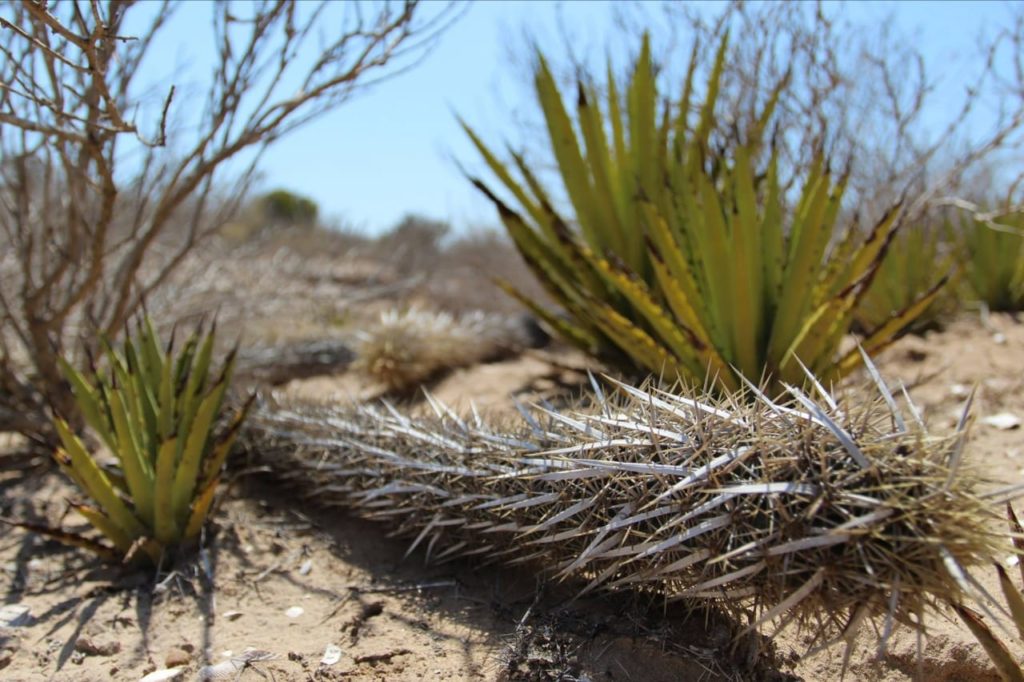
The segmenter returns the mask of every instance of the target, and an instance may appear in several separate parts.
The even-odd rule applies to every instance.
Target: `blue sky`
[[[455,119],[456,112],[476,127],[485,139],[495,144],[520,134],[511,113],[529,109],[529,93],[521,66],[510,62],[511,52],[523,53],[528,34],[560,56],[557,23],[559,13],[577,35],[586,37],[579,49],[604,51],[606,45],[624,42],[612,23],[613,4],[609,2],[484,1],[471,5],[462,18],[444,35],[436,49],[415,69],[374,88],[278,142],[266,155],[262,164],[266,188],[284,187],[317,200],[323,214],[370,233],[386,230],[408,212],[449,221],[458,230],[497,223],[493,209],[462,177],[453,159],[472,165],[478,160]],[[956,74],[945,67],[974,52],[974,40],[980,31],[997,27],[1007,9],[999,2],[872,2],[847,5],[852,17],[869,19],[893,12],[898,28],[914,39],[927,58],[931,74],[942,76],[942,82],[955,82]],[[194,21],[209,14],[192,2],[168,29],[166,40],[179,46],[195,69],[211,54],[197,35]],[[178,72],[177,62],[164,61],[146,66],[159,79]],[[714,4],[707,3],[704,11],[715,11]]]

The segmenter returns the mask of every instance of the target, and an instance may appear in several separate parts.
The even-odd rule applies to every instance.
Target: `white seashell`
[[[140,682],[166,682],[183,678],[186,669],[183,665],[178,667],[157,670],[142,677]]]
[[[985,424],[1001,430],[1010,430],[1018,428],[1021,424],[1021,419],[1017,416],[1008,412],[1002,412],[982,418],[981,422]]]
[[[319,664],[327,666],[333,665],[339,661],[342,655],[342,649],[338,646],[334,644],[328,644],[325,649],[325,652]]]
[[[953,397],[960,398],[966,398],[970,393],[970,387],[964,384],[959,383],[955,383],[949,386],[950,393]]]

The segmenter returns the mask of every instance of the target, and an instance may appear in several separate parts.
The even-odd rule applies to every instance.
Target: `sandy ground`
[[[735,645],[730,636],[737,626],[716,615],[639,602],[626,595],[573,601],[571,586],[539,585],[530,571],[457,562],[425,566],[420,552],[405,556],[406,541],[387,537],[385,527],[351,519],[341,510],[318,509],[295,491],[284,490],[260,473],[239,470],[197,556],[160,574],[123,574],[79,552],[16,529],[0,527],[0,608],[16,604],[29,610],[13,627],[0,628],[0,680],[137,680],[156,669],[184,666],[182,679],[267,680],[718,680],[775,679],[836,680],[842,671],[842,647],[803,661],[801,636],[786,632],[773,643],[748,637]],[[969,389],[976,384],[975,422],[967,459],[1005,483],[1024,482],[1024,431],[986,425],[980,418],[1005,413],[1024,418],[1024,326],[1005,316],[982,317],[965,315],[944,331],[903,339],[878,360],[886,379],[905,381],[931,424],[940,429],[952,428]],[[880,657],[869,636],[854,645],[846,680],[998,680],[972,636],[952,618],[936,622],[919,658],[914,634],[899,633]],[[472,399],[485,410],[510,410],[512,395],[524,400],[561,395],[582,381],[577,354],[533,352],[518,358],[456,371],[433,386],[434,392],[446,402],[463,405]],[[75,526],[80,520],[64,514],[71,489],[43,465],[8,455],[0,471],[0,515]],[[358,393],[358,382],[343,374],[294,382],[282,390],[330,400]]]

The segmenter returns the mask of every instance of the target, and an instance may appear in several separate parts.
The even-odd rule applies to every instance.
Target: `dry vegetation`
[[[521,240],[496,231],[453,232],[445,223],[414,216],[372,237],[319,224],[315,205],[285,192],[247,198],[260,150],[290,129],[359,93],[360,85],[416,62],[456,10],[412,2],[363,5],[304,78],[303,96],[283,95],[280,65],[316,31],[319,15],[302,3],[257,2],[243,21],[226,3],[212,8],[220,52],[209,82],[207,115],[194,138],[172,148],[177,103],[173,88],[147,103],[133,100],[132,76],[174,4],[155,6],[147,32],[131,42],[119,30],[131,4],[29,2],[0,13],[0,324],[0,678],[20,680],[136,679],[167,668],[202,679],[810,680],[995,680],[999,673],[951,610],[966,602],[993,625],[1006,617],[979,594],[999,589],[991,565],[1019,562],[989,497],[995,488],[1023,484],[1024,332],[1013,314],[997,314],[959,279],[935,314],[944,330],[904,336],[876,359],[882,375],[917,403],[870,402],[851,385],[874,381],[862,372],[844,385],[850,408],[811,384],[802,406],[739,394],[705,396],[705,407],[623,385],[624,397],[603,399],[589,374],[610,370],[553,334],[575,310],[557,311],[543,328],[494,282],[511,282],[521,297],[549,309],[559,298],[534,277]],[[790,69],[805,74],[778,104],[776,140],[782,187],[798,182],[814,155],[851,169],[848,201],[835,209],[852,234],[904,194],[899,229],[923,225],[942,242],[918,247],[966,264],[961,236],[935,225],[953,203],[976,231],[1017,223],[1014,172],[982,173],[1020,146],[1024,118],[1024,14],[980,45],[991,54],[1011,50],[1016,71],[1002,74],[990,59],[937,142],[920,127],[932,93],[922,57],[897,35],[854,26],[796,3],[732,4],[712,25],[671,3],[653,54],[667,54],[684,30],[713,45],[732,27],[720,94],[724,110],[695,155],[735,152],[741,129]],[[235,395],[258,391],[264,408],[229,467],[195,553],[153,556],[155,573],[108,564],[8,522],[93,534],[83,520],[82,494],[51,465],[55,413],[81,427],[60,357],[85,367],[143,306],[163,339],[181,324],[217,317],[219,353],[240,341]],[[915,272],[913,290],[894,292],[916,262],[882,258],[883,248],[855,285],[889,282],[875,320],[918,300],[938,280]],[[996,248],[973,269],[1006,273],[1018,295],[1023,251],[1017,243]],[[991,95],[1005,102],[996,126],[979,138],[967,134],[973,106]],[[667,488],[666,479],[710,453],[704,487]],[[527,157],[549,178],[542,133],[528,128]],[[116,140],[131,140],[145,161],[125,177]],[[622,28],[638,35],[654,5],[624,8]],[[139,130],[126,113],[139,103],[156,112],[153,130]],[[247,149],[252,165],[228,178],[225,164]],[[711,525],[680,540],[687,513]],[[570,54],[571,79],[590,72],[586,56]],[[116,467],[105,466],[115,496],[128,497]],[[557,233],[565,245],[579,227],[571,216]],[[1000,189],[998,200],[976,190],[983,176]],[[965,400],[972,395],[976,423],[960,422]],[[959,565],[970,566],[977,584],[956,580]],[[928,638],[919,640],[921,611],[930,609]],[[703,84],[711,64],[700,58],[693,68]],[[1019,663],[1022,643],[1001,630]],[[591,95],[604,95],[601,78],[588,78]],[[808,656],[822,638],[841,645]],[[160,428],[149,444],[176,436]],[[105,465],[118,453],[95,448]],[[99,441],[83,430],[82,450]]]

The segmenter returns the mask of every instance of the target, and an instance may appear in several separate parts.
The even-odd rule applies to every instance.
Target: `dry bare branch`
[[[71,399],[57,365],[58,356],[84,356],[96,350],[101,335],[116,336],[127,320],[194,248],[217,230],[237,208],[252,181],[264,150],[287,133],[346,101],[369,85],[414,66],[460,12],[456,5],[425,5],[418,0],[382,0],[372,3],[299,3],[281,0],[210,3],[217,56],[210,70],[199,126],[191,133],[173,134],[179,103],[171,82],[143,97],[135,79],[156,38],[173,18],[180,2],[150,3],[28,0],[9,4],[0,13],[0,407],[0,430],[17,430],[43,444],[50,440],[48,408],[71,415]],[[136,37],[124,34],[128,14],[148,21]],[[155,130],[140,130],[144,112],[154,112]]]

